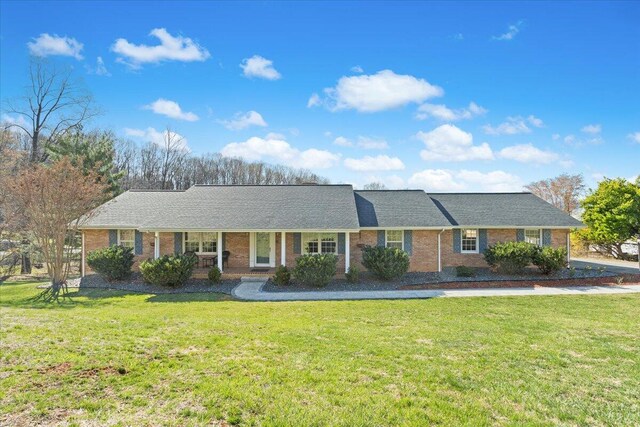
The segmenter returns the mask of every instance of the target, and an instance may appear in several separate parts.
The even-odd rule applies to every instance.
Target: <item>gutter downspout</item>
[[[446,229],[442,229],[438,234],[437,238],[438,244],[438,272],[441,272],[442,270],[441,255],[441,235],[445,230]]]

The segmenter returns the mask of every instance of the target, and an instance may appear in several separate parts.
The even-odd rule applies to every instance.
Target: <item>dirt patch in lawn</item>
[[[123,375],[127,373],[126,369],[122,367],[118,368],[110,366],[103,366],[101,367],[88,368],[80,370],[74,373],[76,377],[88,378],[97,376],[101,374],[110,375]],[[65,374],[73,369],[73,365],[69,362],[64,362],[59,364],[47,366],[39,369],[40,374]]]
[[[640,285],[640,274],[633,274],[616,276],[574,279],[542,280],[495,281],[471,281],[436,283],[431,283],[419,285],[408,285],[400,287],[399,289],[406,290],[441,289],[483,288],[506,288],[529,287],[556,287],[579,286],[607,286],[630,285]],[[622,278],[622,282],[618,282],[619,278]]]

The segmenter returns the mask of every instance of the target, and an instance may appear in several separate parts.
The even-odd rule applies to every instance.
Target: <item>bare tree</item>
[[[30,83],[24,96],[15,100],[7,100],[6,112],[18,115],[18,119],[6,125],[7,128],[17,128],[24,132],[30,138],[29,158],[32,163],[45,161],[48,155],[47,147],[56,143],[59,137],[69,130],[77,128],[99,112],[94,106],[92,96],[84,90],[79,82],[72,80],[71,71],[58,69],[39,58],[32,58],[29,69],[29,75]]]
[[[172,184],[178,167],[184,160],[187,154],[187,152],[184,141],[184,138],[171,130],[171,129],[168,125],[163,135],[163,145],[161,149],[160,180],[161,189],[172,189],[173,185]]]
[[[46,300],[57,300],[66,294],[66,281],[69,273],[73,247],[71,243],[77,234],[79,226],[92,215],[91,211],[102,202],[108,185],[100,181],[100,176],[92,171],[83,171],[81,166],[74,166],[67,156],[49,166],[41,164],[25,170],[9,185],[10,197],[15,209],[22,213],[22,225],[36,243],[42,252],[52,285],[40,296]]]
[[[584,194],[585,188],[583,176],[580,174],[574,175],[562,174],[554,178],[533,182],[524,187],[529,191],[558,208],[569,214],[575,214],[580,205],[580,197]]]
[[[363,187],[364,190],[386,190],[387,188],[383,183],[379,182],[370,182],[372,183],[365,184]]]

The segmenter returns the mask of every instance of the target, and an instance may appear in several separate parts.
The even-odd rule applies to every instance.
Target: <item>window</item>
[[[124,247],[132,248],[133,249],[135,245],[135,230],[118,230],[118,245],[120,245]]]
[[[308,254],[329,253],[337,253],[337,233],[303,233],[302,236],[303,251]]]
[[[198,233],[186,232],[184,235],[184,252],[209,253],[217,253],[217,233],[213,232]]]
[[[461,232],[461,253],[478,253],[478,229],[462,229]]]
[[[541,238],[541,229],[525,229],[524,234],[524,238],[525,242],[533,244],[539,246],[541,246],[542,239]]]
[[[403,230],[386,230],[386,248],[394,248],[403,249],[403,237],[404,233]]]

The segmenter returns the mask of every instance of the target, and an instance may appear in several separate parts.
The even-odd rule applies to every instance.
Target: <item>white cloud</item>
[[[59,56],[71,56],[78,60],[83,60],[81,53],[84,45],[76,40],[76,39],[65,36],[61,37],[57,35],[51,35],[47,33],[43,33],[38,37],[33,39],[33,41],[27,43],[30,53],[35,56],[43,57],[56,55]]]
[[[494,127],[488,124],[482,127],[486,134],[495,135],[511,135],[523,133],[530,133],[531,129],[527,124],[537,127],[543,127],[544,125],[542,120],[530,114],[526,119],[520,116],[511,117],[507,117],[507,120],[496,127]]]
[[[487,110],[473,102],[471,102],[467,108],[453,109],[448,108],[446,105],[440,104],[424,104],[420,105],[416,114],[416,118],[420,120],[424,120],[430,117],[443,121],[456,121],[464,119],[470,119],[474,117],[486,114]]]
[[[313,148],[302,151],[292,147],[289,143],[282,139],[282,135],[270,134],[264,138],[256,137],[252,137],[243,142],[232,142],[221,149],[221,155],[228,157],[235,157],[242,158],[248,161],[270,161],[286,165],[291,167],[311,169],[323,169],[333,167],[339,160],[341,156],[324,150],[320,150]]]
[[[210,57],[209,51],[199,45],[190,38],[181,36],[175,37],[168,33],[165,28],[155,28],[148,34],[159,39],[161,44],[152,46],[142,44],[138,45],[131,43],[123,38],[117,39],[110,49],[119,55],[118,61],[125,63],[133,68],[140,68],[143,64],[150,63],[158,63],[171,60],[185,62],[204,61]]]
[[[517,145],[506,147],[499,151],[499,156],[503,158],[525,163],[534,163],[547,164],[558,160],[559,156],[555,152],[541,150],[531,144],[520,144],[522,145]]]
[[[152,127],[145,128],[147,129],[124,128],[125,135],[129,136],[164,147],[166,146],[168,137],[170,136],[172,143],[176,144],[177,148],[187,151],[190,151],[187,144],[187,139],[175,132],[166,130],[162,131],[159,131]]]
[[[456,175],[457,178],[465,182],[466,185],[471,189],[481,189],[482,191],[499,192],[517,192],[522,191],[523,186],[523,182],[518,176],[499,170],[489,172],[485,173],[477,171],[461,170]]]
[[[358,139],[357,146],[364,149],[373,150],[383,150],[389,148],[388,143],[384,139],[380,139],[364,136],[359,136]]]
[[[350,71],[357,73],[363,73],[364,71],[362,67],[358,65],[351,67]]]
[[[600,124],[590,124],[585,126],[580,130],[584,133],[587,133],[592,135],[596,135],[601,133],[602,128]]]
[[[464,39],[464,37],[462,33],[457,33],[452,36],[452,39],[459,41],[465,40]]]
[[[410,186],[415,187],[434,192],[475,191],[506,192],[522,191],[523,183],[519,177],[499,170],[484,173],[479,171],[465,170],[456,171],[445,169],[428,169],[414,174],[407,180]]]
[[[523,21],[518,21],[517,23],[509,25],[507,30],[508,31],[498,36],[491,37],[495,40],[508,41],[513,39],[520,31]]]
[[[422,159],[429,161],[456,161],[479,160],[490,160],[494,158],[491,148],[487,143],[483,143],[474,147],[472,134],[464,131],[453,125],[446,124],[440,126],[429,132],[417,132],[416,137],[424,143],[427,148],[420,153]]]
[[[527,121],[532,125],[535,127],[539,128],[544,127],[544,125],[543,121],[539,118],[538,118],[533,115],[529,115],[527,118]]]
[[[373,182],[382,183],[387,189],[399,189],[406,188],[406,184],[403,178],[395,174],[386,176],[382,176],[373,174],[369,174],[359,183],[354,186],[361,188],[368,183],[375,183]]]
[[[399,75],[390,70],[384,70],[372,75],[345,76],[340,79],[335,87],[323,89],[326,96],[322,101],[319,97],[312,96],[308,104],[315,105],[323,104],[331,111],[352,109],[362,112],[376,112],[396,108],[411,103],[421,103],[432,97],[442,96],[444,92],[442,88],[432,85],[425,80],[409,75]]]
[[[560,139],[561,135],[557,133],[555,133],[552,135],[552,139],[555,140],[556,140]]]
[[[143,106],[144,109],[151,110],[156,114],[165,115],[165,116],[179,120],[189,121],[191,122],[199,120],[199,117],[195,114],[191,112],[183,112],[179,104],[174,101],[159,98],[159,99],[150,104]]]
[[[2,114],[0,122],[5,126],[10,126],[14,128],[12,129],[18,130],[18,127],[22,128],[29,129],[29,125],[23,115],[17,115],[13,116],[6,114]],[[20,128],[19,132],[23,132]]]
[[[317,93],[313,93],[310,97],[307,103],[307,108],[310,108],[322,105],[322,101],[320,97]]]
[[[344,159],[344,166],[351,170],[363,172],[380,171],[401,170],[405,168],[404,164],[398,157],[390,157],[386,155],[380,155],[373,157],[369,155],[359,159],[351,158]]]
[[[264,127],[268,125],[261,115],[257,112],[252,110],[245,113],[236,113],[233,119],[220,121],[227,129],[234,130],[239,130],[244,129],[251,126],[257,126]]]
[[[107,69],[103,59],[100,55],[96,59],[96,63],[94,67],[93,67],[89,65],[85,65],[85,69],[87,70],[88,74],[93,74],[99,76],[107,76],[107,77],[111,76],[111,74]]]
[[[353,143],[348,139],[342,136],[339,136],[334,139],[333,144],[344,147],[352,147],[353,145]]]
[[[463,183],[456,181],[451,171],[440,169],[427,169],[420,172],[415,173],[407,180],[410,186],[423,189],[427,191],[457,191],[464,190],[465,186]]]
[[[255,55],[250,58],[245,58],[240,65],[245,76],[250,78],[255,77],[270,80],[277,80],[281,78],[281,74],[273,67],[273,61],[267,59],[259,55]]]
[[[640,144],[640,131],[636,132],[635,132],[628,135],[628,139],[629,138],[633,141]]]

